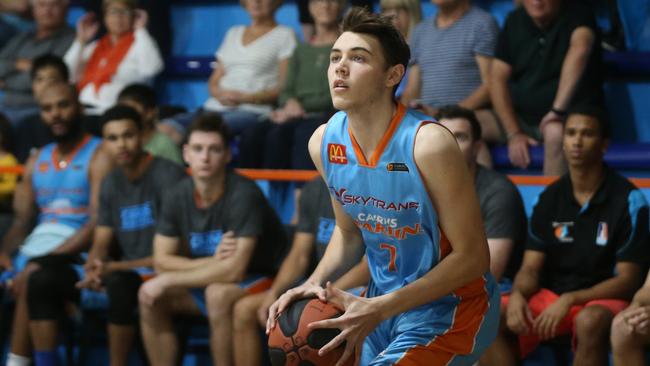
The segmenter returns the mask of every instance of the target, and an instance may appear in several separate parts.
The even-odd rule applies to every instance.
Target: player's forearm
[[[512,291],[521,293],[523,297],[527,299],[534,294],[539,290],[539,272],[525,268],[521,268],[515,277],[513,285]]]
[[[346,234],[337,226],[333,233],[324,255],[314,272],[309,278],[308,281],[316,284],[323,285],[337,273],[344,273],[351,269],[358,262],[362,255],[364,249],[364,245],[361,237],[353,234]]]
[[[339,278],[334,284],[335,287],[346,290],[349,289],[362,286],[366,286],[369,282],[370,278],[370,274],[367,262],[365,258],[355,266],[349,271]]]
[[[109,262],[107,265],[109,271],[116,271],[129,270],[137,268],[146,267],[153,267],[153,257],[147,257],[133,260],[119,261]]]
[[[8,255],[12,255],[26,238],[28,232],[27,225],[20,220],[19,218],[15,218],[10,228],[7,232],[2,243],[2,252]]]
[[[212,257],[197,258],[195,259],[182,256],[165,254],[166,255],[154,255],[153,264],[157,273],[191,270],[208,264],[212,261]]]
[[[566,293],[562,295],[570,297],[572,305],[582,305],[590,301],[598,299],[618,299],[628,301],[632,298],[637,285],[637,280],[628,276],[622,275],[618,275],[609,279],[599,283],[590,288]]]
[[[189,270],[168,272],[168,287],[185,288],[204,287],[214,283],[236,283],[242,281],[245,275],[245,266],[238,265],[237,261],[232,257],[222,260],[212,257],[210,262],[205,265]]]
[[[52,254],[76,254],[86,250],[91,242],[92,238],[92,234],[95,227],[95,220],[91,219],[90,221],[69,238],[61,245],[54,250]]]
[[[376,298],[383,319],[387,319],[403,312],[434,301],[455,291],[474,280],[480,279],[489,269],[489,258],[481,258],[473,253],[452,252],[422,277],[406,286],[393,292]]]

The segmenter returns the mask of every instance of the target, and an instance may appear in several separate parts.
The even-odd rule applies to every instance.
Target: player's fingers
[[[536,141],[538,140],[532,138],[528,138],[528,141],[527,139],[528,144],[533,146],[537,146],[539,145],[539,141]]]
[[[345,349],[342,355],[336,364],[336,366],[343,366],[346,361],[351,357],[354,352],[354,346],[351,342],[347,342],[345,348]]]
[[[345,341],[346,334],[345,330],[335,337],[328,343],[324,346],[319,349],[318,354],[320,356],[322,356],[326,354],[340,345]]]
[[[342,325],[343,325],[345,320],[342,320],[342,317],[338,317],[340,318],[328,319],[322,320],[309,323],[308,326],[309,329],[332,328],[338,328],[340,329]]]

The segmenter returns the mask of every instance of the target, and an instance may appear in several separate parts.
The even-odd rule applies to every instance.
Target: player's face
[[[103,126],[103,132],[104,144],[117,165],[122,166],[128,166],[134,163],[136,159],[141,153],[141,135],[135,122],[128,119],[110,121]]]
[[[439,123],[446,127],[453,134],[464,157],[468,165],[472,164],[476,160],[477,148],[477,143],[473,140],[470,122],[463,118],[454,118],[452,119],[440,119]]]
[[[608,145],[608,141],[602,137],[599,128],[599,123],[594,117],[576,114],[571,114],[565,124],[563,139],[563,147],[565,158],[569,166],[589,166],[601,164]]]
[[[347,111],[372,103],[381,98],[385,93],[392,94],[392,88],[399,80],[393,80],[394,76],[390,77],[396,65],[387,69],[380,43],[373,37],[368,35],[349,32],[344,32],[336,41],[330,53],[330,62],[328,70],[328,77],[333,104],[336,109]]]
[[[51,84],[57,82],[66,82],[63,77],[58,71],[55,67],[43,67],[37,71],[32,81],[32,91],[34,96],[36,100],[38,100],[46,87]]]
[[[73,123],[80,115],[81,109],[76,97],[68,86],[64,84],[57,84],[46,87],[43,92],[39,101],[41,112],[41,117],[43,121],[49,128],[55,137],[61,137],[67,135]]]
[[[193,178],[211,178],[223,174],[230,159],[230,152],[222,136],[217,132],[193,131],[189,137],[188,142],[184,147],[183,152],[184,158],[191,169]]]

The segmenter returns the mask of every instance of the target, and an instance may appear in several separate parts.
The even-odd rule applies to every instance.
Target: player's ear
[[[398,64],[389,67],[387,75],[386,84],[387,87],[391,88],[400,83],[405,73],[405,68],[403,64]]]

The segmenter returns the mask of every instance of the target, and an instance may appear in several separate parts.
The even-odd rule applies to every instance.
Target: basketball
[[[324,303],[315,298],[308,298],[299,300],[291,304],[285,311],[281,313],[274,328],[269,335],[269,355],[273,366],[306,366],[310,365],[317,366],[330,366],[335,364],[343,354],[345,343],[322,357],[318,356],[318,350],[325,345],[340,333],[340,329],[318,329],[310,330],[307,326],[312,322],[339,317],[343,312],[330,303]],[[355,356],[351,356],[345,364],[347,366],[353,366]]]

